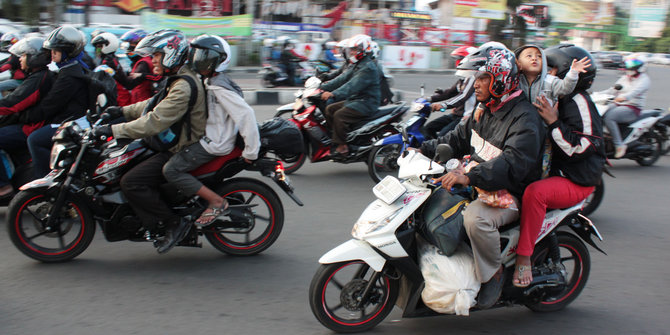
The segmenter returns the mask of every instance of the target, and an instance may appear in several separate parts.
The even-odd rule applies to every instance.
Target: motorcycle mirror
[[[421,87],[420,88],[421,90],[420,91],[421,97],[424,97],[425,93],[425,83],[422,83]]]
[[[451,147],[447,144],[439,144],[436,149],[436,152],[434,160],[438,162],[446,162],[453,157],[453,151]]]
[[[399,130],[401,130],[402,138],[404,143],[405,143],[408,147],[410,143],[409,139],[409,136],[405,127],[404,126]]]

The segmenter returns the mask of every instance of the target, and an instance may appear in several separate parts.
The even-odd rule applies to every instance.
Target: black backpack
[[[392,99],[394,95],[390,88],[390,86],[387,81],[382,67],[377,63],[375,62],[379,71],[380,75],[380,92],[381,90],[380,106],[384,106],[393,102]]]
[[[158,103],[166,97],[168,89],[173,82],[179,79],[183,79],[187,81],[190,87],[190,95],[187,110],[180,120],[173,124],[165,130],[156,135],[148,137],[143,139],[146,145],[155,151],[163,152],[168,150],[179,143],[184,124],[186,124],[187,137],[190,142],[191,138],[191,121],[190,114],[196,102],[198,91],[197,85],[194,79],[188,76],[171,76],[167,78],[165,87],[157,94],[153,96],[145,108],[142,114],[143,115],[153,110]]]
[[[88,71],[85,75],[84,79],[88,89],[88,106],[91,111],[95,111],[96,107],[97,99],[100,94],[104,94],[107,100],[106,105],[101,107],[114,106],[117,102],[117,92],[115,79],[107,73],[103,71]]]
[[[261,147],[265,150],[274,152],[278,154],[299,154],[303,152],[304,145],[301,130],[292,122],[286,119],[279,117],[275,117],[265,121],[259,125],[259,133],[261,140]]]

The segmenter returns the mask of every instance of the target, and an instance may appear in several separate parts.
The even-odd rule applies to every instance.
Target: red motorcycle
[[[325,103],[321,99],[322,90],[319,89],[320,80],[313,77],[305,83],[305,89],[297,91],[295,102],[278,108],[275,117],[287,118],[302,131],[304,148],[301,153],[293,154],[277,154],[277,157],[283,161],[286,174],[296,172],[304,163],[308,157],[312,162],[333,161],[341,163],[368,162],[368,157],[376,142],[388,136],[399,132],[396,126],[397,122],[401,120],[410,107],[403,102],[381,107],[374,113],[354,126],[352,131],[347,134],[346,140],[349,147],[349,154],[345,156],[331,156],[331,148],[333,147],[332,132],[326,124],[326,120],[323,114]]]

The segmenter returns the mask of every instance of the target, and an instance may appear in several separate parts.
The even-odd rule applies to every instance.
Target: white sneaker
[[[626,145],[622,145],[616,147],[614,158],[620,158],[624,156],[626,152],[627,147]]]

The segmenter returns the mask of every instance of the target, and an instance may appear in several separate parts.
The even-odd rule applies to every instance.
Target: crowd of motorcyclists
[[[532,281],[530,258],[546,209],[571,207],[588,196],[599,181],[606,160],[602,126],[607,126],[616,146],[616,157],[626,153],[616,123],[631,122],[643,107],[649,83],[643,59],[634,55],[626,59],[627,74],[617,82],[625,87],[602,119],[586,91],[595,79],[596,67],[588,51],[573,45],[560,45],[545,49],[530,44],[512,51],[501,43],[489,42],[478,48],[458,48],[452,55],[457,58],[458,80],[449,90],[437,92],[431,99],[433,110],[454,109],[451,113],[426,125],[425,134],[430,139],[419,149],[431,158],[438,143],[448,143],[458,158],[468,157],[463,169],[454,170],[435,180],[448,190],[457,185],[476,187],[485,196],[472,202],[464,212],[464,225],[473,249],[477,279],[483,284],[478,301],[480,308],[487,308],[497,301],[501,288],[501,266],[498,228],[520,218],[521,230],[514,284],[522,288]],[[103,112],[113,122],[93,130],[97,138],[151,138],[146,142],[159,153],[127,171],[121,182],[124,195],[148,229],[160,223],[169,227],[157,250],[164,254],[179,241],[190,224],[206,225],[227,211],[228,202],[187,173],[215,157],[231,153],[239,132],[245,144],[242,156],[248,163],[258,158],[259,136],[253,111],[243,100],[240,88],[223,73],[230,61],[230,48],[223,38],[204,34],[190,42],[180,30],[162,30],[150,33],[135,28],[119,37],[106,31],[95,35],[90,42],[95,48],[97,63],[112,69],[117,91],[117,103]],[[11,91],[0,100],[0,149],[8,152],[29,150],[36,179],[48,174],[51,138],[61,122],[84,117],[89,107],[86,76],[93,70],[85,60],[85,34],[71,26],[61,26],[45,37],[7,34],[0,39],[0,47],[12,54],[0,70],[12,71],[11,79],[0,83],[1,91]],[[346,135],[356,123],[375,112],[387,96],[378,59],[379,47],[368,35],[356,35],[342,41],[323,43],[324,60],[337,62],[332,50],[338,46],[346,64],[320,76],[325,119],[333,134],[332,157],[348,155]],[[158,186],[168,179],[187,194],[196,194],[209,202],[209,208],[194,222],[174,214],[161,199]],[[295,52],[295,40],[284,39],[277,58],[291,79],[295,74],[295,59],[306,59]],[[0,198],[15,193],[4,170],[0,168]],[[131,61],[131,71],[125,72],[116,55],[122,49]],[[59,68],[57,75],[46,67],[52,62]]]

